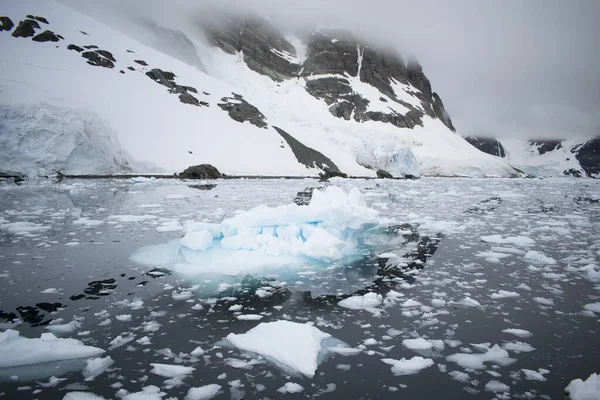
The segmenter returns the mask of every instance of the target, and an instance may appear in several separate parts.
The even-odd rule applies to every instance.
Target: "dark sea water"
[[[600,372],[600,316],[584,309],[585,304],[600,303],[600,182],[592,180],[564,179],[535,180],[426,178],[416,181],[342,180],[320,185],[314,180],[218,180],[215,187],[190,188],[186,182],[165,180],[137,183],[126,180],[89,180],[53,182],[0,183],[0,331],[13,327],[24,337],[39,338],[49,323],[79,321],[78,329],[63,335],[106,350],[115,363],[92,381],[82,375],[85,359],[0,369],[0,399],[62,399],[68,391],[83,390],[111,400],[153,384],[162,389],[164,399],[184,399],[190,388],[216,383],[222,387],[218,399],[303,398],[362,399],[565,398],[564,390],[571,380]],[[185,276],[170,270],[178,260],[181,231],[158,232],[156,228],[171,220],[216,222],[261,204],[272,206],[292,203],[298,192],[321,185],[338,185],[347,191],[356,185],[369,206],[379,211],[380,225],[365,233],[355,255],[336,267],[313,266],[308,274],[282,267],[268,276],[238,275]],[[235,364],[232,360],[250,361],[254,356],[223,345],[222,339],[231,333],[244,333],[260,323],[279,320],[310,323],[351,347],[364,346],[362,353],[353,356],[331,355],[321,362],[313,379],[286,370],[267,360]],[[484,369],[469,370],[445,358],[456,353],[478,354],[496,344],[507,349],[514,362],[504,366],[487,362]],[[409,359],[416,356],[433,359],[434,364],[413,375],[395,375],[383,359]],[[152,363],[192,366],[197,369],[176,386],[164,382],[168,379],[150,372]],[[386,300],[374,310],[354,310],[338,306],[340,299],[372,292]],[[402,340],[418,337],[445,341],[443,349],[415,351],[403,346]],[[488,243],[481,236],[528,237],[533,245]],[[261,321],[239,321],[229,307],[241,303],[244,314],[262,314]],[[528,380],[522,370],[548,369],[543,381]],[[296,395],[277,391],[287,382],[299,383],[305,389]],[[484,390],[494,379],[509,387],[508,393]],[[502,331],[511,328],[527,329],[533,336],[521,338]],[[110,344],[120,334],[134,339],[115,349]],[[402,268],[386,268],[394,264],[388,253],[403,257]],[[533,262],[524,255],[533,250],[547,259]],[[188,354],[199,345],[206,353],[195,358]],[[262,298],[255,293],[257,288],[267,288],[271,295]],[[501,290],[516,293],[513,297],[491,296]],[[480,306],[465,306],[465,297],[477,301]],[[52,386],[47,384],[52,376],[65,379]],[[184,291],[192,292],[190,299],[175,299]],[[454,370],[465,374],[462,382],[455,379]],[[132,320],[120,321],[115,316],[129,314]],[[515,343],[528,351],[518,352],[510,345]],[[363,345],[366,339],[375,339],[376,344]],[[414,300],[415,306],[403,306],[407,300]]]

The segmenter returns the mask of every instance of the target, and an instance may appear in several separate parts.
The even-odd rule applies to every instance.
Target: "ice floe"
[[[416,356],[409,359],[403,358],[399,360],[388,358],[382,359],[381,361],[391,366],[392,373],[395,375],[410,375],[415,374],[426,368],[431,367],[434,363],[432,359]]]
[[[600,399],[600,375],[593,373],[586,380],[578,379],[572,380],[569,384],[565,389],[565,390],[569,395],[572,400],[595,400]]]

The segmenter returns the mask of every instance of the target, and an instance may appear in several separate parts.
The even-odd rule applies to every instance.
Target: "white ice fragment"
[[[94,358],[86,361],[86,365],[82,373],[86,381],[92,380],[107,370],[110,366],[114,364],[114,360],[109,356],[102,358]]]
[[[170,220],[172,221],[167,221],[156,227],[156,231],[159,232],[169,232],[180,231],[184,228],[183,227],[177,220]]]
[[[43,333],[39,339],[37,338],[32,339],[21,337],[18,331],[9,329],[0,334],[0,368],[27,365],[38,364],[48,362],[91,357],[99,355],[106,352],[100,348],[84,345],[81,341],[74,339],[59,339],[51,333]]]
[[[534,347],[527,343],[517,341],[513,342],[504,343],[502,346],[503,349],[511,351],[518,353],[523,352],[530,352],[536,350]]]
[[[226,338],[230,343],[241,350],[250,351],[274,360],[309,377],[313,377],[317,368],[317,360],[321,347],[321,341],[332,337],[309,324],[302,324],[281,320],[268,323],[262,323],[244,334],[229,334]]]
[[[498,290],[500,291],[491,294],[490,297],[493,299],[498,299],[511,298],[520,297],[520,294],[516,292],[502,290]]]
[[[523,258],[525,260],[524,261],[541,264],[556,264],[556,262],[553,258],[549,257],[548,257],[542,253],[537,251],[528,251]]]
[[[285,385],[276,390],[281,393],[299,393],[303,391],[304,387],[296,383],[291,382],[287,382]]]
[[[158,387],[151,385],[143,388],[142,391],[125,395],[121,400],[161,400],[163,395]]]
[[[356,355],[362,352],[361,348],[340,347],[328,347],[327,350],[334,353],[339,354],[343,356],[349,356]]]
[[[553,306],[554,304],[553,300],[551,299],[544,298],[540,297],[534,297],[533,299],[536,303],[548,306]]]
[[[470,376],[466,373],[459,371],[452,371],[448,373],[452,378],[454,380],[465,383],[469,382],[471,380]]]
[[[132,320],[132,316],[129,314],[122,314],[120,315],[116,315],[115,317],[118,321],[125,322],[130,321]]]
[[[78,391],[74,391],[72,392],[68,392],[63,398],[63,400],[105,400],[105,398],[94,394],[89,392]]]
[[[432,348],[433,348],[433,344],[430,342],[422,338],[417,338],[415,339],[405,339],[402,341],[402,345],[412,350],[428,350]]]
[[[59,324],[49,325],[44,328],[52,333],[60,335],[61,334],[66,334],[71,333],[80,328],[81,327],[81,323],[77,321],[74,320],[69,323],[65,324]]]
[[[446,360],[450,362],[454,362],[464,368],[477,369],[483,369],[485,361],[504,366],[511,364],[516,360],[509,357],[509,353],[497,345],[495,345],[484,353],[479,354],[461,353],[457,353],[446,357]]]
[[[485,385],[485,389],[486,391],[497,392],[508,392],[510,391],[510,387],[496,380],[491,380]]]
[[[193,293],[192,292],[188,290],[183,290],[185,291],[178,292],[174,291],[173,293],[172,291],[172,296],[173,300],[178,301],[183,301],[188,300],[193,297]]]
[[[213,237],[208,230],[202,230],[186,233],[185,235],[181,240],[181,245],[190,249],[190,250],[199,251],[205,251],[213,246]]]
[[[187,394],[184,400],[207,400],[212,398],[218,394],[221,388],[221,386],[217,384],[209,384],[199,387],[193,387],[189,389]]]
[[[190,374],[196,369],[196,368],[177,365],[173,365],[154,363],[149,364],[153,367],[150,372],[155,374],[161,376],[168,378],[180,378]]]
[[[254,321],[259,320],[263,318],[263,316],[258,314],[241,314],[243,315],[238,315],[237,318],[239,320],[250,321]]]
[[[190,355],[196,357],[201,356],[206,352],[199,346],[197,346],[190,354]]]
[[[352,296],[342,300],[338,304],[339,306],[350,309],[357,310],[365,310],[370,312],[377,311],[375,312],[381,311],[376,308],[381,304],[383,300],[382,296],[376,293],[371,292],[363,295]]]
[[[550,372],[548,370],[538,369],[540,370],[536,371],[528,369],[521,369],[521,370],[524,374],[526,379],[534,381],[547,381],[547,379],[543,375]]]
[[[598,303],[591,303],[584,305],[584,309],[596,313],[600,314],[600,302]]]
[[[242,310],[243,306],[239,304],[235,304],[237,305],[233,305],[228,308],[228,311],[238,311]]]
[[[54,288],[48,288],[46,289],[41,291],[42,294],[52,294],[59,293],[58,289]]]
[[[600,399],[600,374],[593,373],[584,381],[581,379],[576,379],[571,381],[565,390],[570,396],[571,400],[595,400]]]
[[[526,330],[515,328],[508,328],[510,329],[506,329],[502,330],[502,332],[514,335],[523,338],[527,338],[532,336],[531,332]]]
[[[401,358],[403,359],[398,360],[387,358],[380,360],[387,364],[392,366],[391,370],[394,375],[410,375],[415,374],[419,372],[423,369],[427,368],[433,365],[434,363],[432,359],[417,356],[410,359]]]
[[[481,307],[481,303],[469,297],[465,297],[465,298],[458,302],[457,304],[459,304],[468,307]]]

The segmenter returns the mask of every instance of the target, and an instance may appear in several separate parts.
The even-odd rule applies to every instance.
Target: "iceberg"
[[[262,205],[225,219],[221,223],[191,222],[184,226],[184,238],[161,245],[144,247],[131,256],[134,261],[154,267],[166,267],[189,277],[210,274],[233,276],[266,272],[270,269],[298,270],[307,265],[319,265],[327,267],[356,256],[356,250],[363,232],[378,224],[378,212],[367,206],[360,191],[354,187],[347,193],[337,186],[330,186],[323,190],[315,190],[308,205],[300,206],[295,203],[273,207]]]
[[[323,355],[327,353],[329,347],[343,347],[345,343],[332,338],[330,334],[321,331],[309,323],[303,324],[282,320],[273,322],[263,323],[243,334],[229,334],[226,338],[226,342],[241,350],[255,353],[272,361],[281,366],[285,369],[298,372],[308,377],[314,377],[319,363],[324,359]]]
[[[105,352],[104,350],[99,348],[85,345],[80,341],[75,339],[60,339],[51,333],[43,333],[40,338],[33,338],[33,339],[21,337],[19,332],[14,330],[9,329],[0,334],[0,353],[2,356],[0,359],[0,368],[30,365],[65,360],[94,357]]]

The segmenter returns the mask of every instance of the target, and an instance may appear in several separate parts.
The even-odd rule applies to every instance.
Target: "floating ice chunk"
[[[187,233],[181,240],[181,244],[186,247],[192,250],[197,251],[204,251],[212,247],[213,243],[213,237],[208,230],[201,230]]]
[[[149,364],[153,367],[150,372],[154,374],[168,378],[181,378],[194,372],[196,368],[177,365],[173,365],[154,363]]]
[[[508,328],[510,329],[506,329],[502,330],[502,332],[514,335],[523,338],[527,338],[532,336],[531,332],[526,330],[515,328]]]
[[[210,384],[199,387],[194,387],[190,388],[184,400],[206,400],[210,399],[214,397],[220,392],[221,386],[217,384]]]
[[[59,290],[55,288],[48,288],[43,290],[39,293],[46,294],[52,294],[59,293]]]
[[[237,311],[241,311],[243,308],[243,306],[239,304],[235,304],[237,305],[233,305],[228,308],[228,311],[233,311],[233,312]]]
[[[253,352],[273,360],[285,366],[301,373],[309,377],[313,377],[317,368],[318,356],[321,350],[321,341],[332,337],[309,324],[301,324],[283,320],[267,323],[262,323],[244,334],[229,334],[226,338],[232,345],[242,350]]]
[[[498,290],[500,291],[491,294],[490,296],[492,299],[496,299],[511,298],[520,297],[520,294],[516,292],[507,291],[503,290]]]
[[[511,388],[507,385],[503,383],[496,380],[491,380],[485,385],[485,389],[486,391],[497,392],[509,392]]]
[[[516,352],[516,353],[525,352],[529,352],[537,350],[532,346],[530,344],[518,341],[514,342],[503,343],[502,347],[503,349]]]
[[[117,348],[121,347],[135,339],[135,335],[131,334],[120,334],[114,339],[109,343],[109,350],[113,350]]]
[[[190,355],[196,357],[201,356],[206,352],[199,346],[198,345],[190,354]]]
[[[556,262],[553,258],[549,257],[548,257],[542,253],[537,251],[528,251],[523,258],[524,261],[541,264],[556,264]]]
[[[86,365],[82,373],[86,381],[92,380],[101,374],[114,364],[114,360],[109,356],[102,358],[94,358],[86,361]]]
[[[31,222],[23,221],[16,222],[10,223],[1,223],[4,221],[0,219],[0,229],[16,235],[29,235],[35,232],[43,232],[52,229],[48,226],[44,226],[44,225]]]
[[[118,321],[125,322],[130,321],[132,320],[132,316],[129,314],[122,314],[120,315],[116,315],[115,317]]]
[[[366,310],[370,312],[379,312],[380,310],[376,308],[381,304],[383,300],[382,296],[376,293],[371,292],[364,295],[352,296],[342,300],[338,304],[339,306],[350,309],[357,310]]]
[[[584,305],[584,309],[596,313],[600,314],[600,303],[591,303]]]
[[[254,321],[259,320],[263,318],[263,316],[258,314],[241,314],[243,315],[238,315],[237,318],[239,320],[250,321]]]
[[[142,391],[128,394],[120,400],[161,400],[163,395],[163,394],[158,387],[151,385],[143,388]]]
[[[495,345],[484,353],[480,354],[460,353],[453,354],[446,357],[446,360],[450,362],[454,362],[464,368],[477,369],[483,369],[485,361],[504,366],[511,364],[516,360],[509,357],[509,353],[497,345]]]
[[[377,344],[377,340],[373,338],[367,338],[369,339],[365,339],[363,342],[364,345],[369,346],[375,345]]]
[[[520,246],[533,246],[535,243],[535,241],[529,237],[521,236],[508,237],[504,238],[500,235],[492,235],[490,236],[481,236],[481,240],[486,243],[503,244],[510,244]]]
[[[63,398],[63,400],[105,400],[105,398],[94,394],[89,392],[75,391],[73,392],[68,392]]]
[[[18,331],[9,329],[0,334],[0,368],[36,364],[47,362],[91,357],[99,355],[106,352],[100,348],[84,345],[81,341],[74,339],[59,339],[51,333],[43,333],[39,339],[37,338],[32,339],[21,337]]]
[[[534,297],[533,299],[536,303],[548,306],[553,306],[554,304],[553,300],[551,299],[544,298],[540,297]]]
[[[433,344],[426,340],[422,338],[417,338],[415,339],[405,339],[402,341],[402,345],[412,350],[428,350],[432,348],[433,348]]]
[[[276,390],[281,393],[299,393],[303,391],[304,387],[296,383],[291,382],[287,382],[285,385]]]
[[[593,373],[584,381],[581,379],[576,379],[571,381],[565,390],[570,396],[571,400],[595,400],[600,399],[600,375]]]
[[[549,371],[548,370],[540,369],[537,371],[532,370],[528,369],[521,369],[521,370],[524,374],[526,379],[534,381],[547,381],[547,379],[542,375],[549,373]]]
[[[392,366],[391,370],[394,375],[410,375],[415,374],[419,372],[423,369],[427,368],[433,365],[434,363],[432,359],[417,356],[410,359],[401,358],[401,360],[389,359],[391,358],[382,359],[381,361],[387,364]]]
[[[458,302],[457,304],[459,304],[468,307],[481,307],[481,303],[469,297],[465,297],[465,298]]]
[[[421,303],[413,299],[409,299],[407,300],[401,304],[401,307],[406,308],[418,307],[422,305]]]
[[[185,291],[178,292],[174,291],[172,294],[172,296],[173,300],[178,301],[184,301],[189,299],[193,297],[193,293],[191,291],[183,290]]]
[[[454,380],[465,383],[470,382],[471,378],[468,374],[460,371],[452,371],[448,373],[452,378]]]

